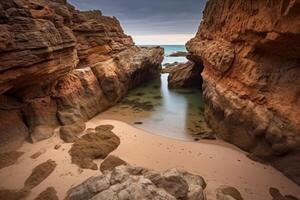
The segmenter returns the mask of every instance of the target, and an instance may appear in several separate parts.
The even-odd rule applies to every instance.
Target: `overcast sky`
[[[116,16],[120,21],[122,26],[126,33],[133,36],[134,40],[137,44],[183,44],[195,34],[202,18],[202,12],[205,6],[206,0],[69,0],[70,3],[74,5],[79,10],[101,10],[104,15],[111,16]]]

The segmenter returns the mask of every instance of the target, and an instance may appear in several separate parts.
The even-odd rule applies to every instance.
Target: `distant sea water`
[[[168,55],[175,52],[180,51],[186,52],[187,51],[185,47],[185,45],[141,45],[145,47],[146,46],[148,47],[159,46],[163,47],[165,52],[165,56],[162,64],[177,62],[185,62],[188,60],[184,57],[168,57]]]

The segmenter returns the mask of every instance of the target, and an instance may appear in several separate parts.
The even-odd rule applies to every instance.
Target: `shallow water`
[[[202,91],[199,89],[191,89],[169,90],[167,80],[168,74],[162,74],[161,77],[147,84],[141,86],[129,92],[129,94],[117,105],[100,115],[104,118],[121,120],[131,124],[144,130],[160,134],[164,136],[180,139],[189,140],[193,139],[192,135],[199,133],[199,123],[204,120],[203,117],[203,110]],[[169,46],[163,46],[165,49],[165,55],[169,55],[171,53],[177,51],[185,51],[185,47],[177,45],[172,46],[168,45]],[[182,62],[186,61],[186,57],[168,57],[166,56],[163,63]]]

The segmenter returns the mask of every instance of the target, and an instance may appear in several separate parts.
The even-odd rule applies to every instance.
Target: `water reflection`
[[[197,134],[197,123],[203,119],[203,104],[201,96],[202,95],[201,90],[195,89],[168,90],[167,79],[168,74],[162,74],[161,77],[147,84],[133,90],[116,106],[100,115],[104,118],[107,118],[121,120],[135,125],[145,130],[166,136],[174,138],[189,140],[193,140],[191,134]]]
[[[189,140],[193,139],[192,134],[197,134],[199,131],[199,121],[203,121],[203,105],[201,87],[199,84],[199,89],[191,89],[169,90],[167,80],[168,74],[162,74],[161,77],[137,88],[129,92],[129,94],[117,105],[100,115],[103,118],[121,120],[134,125],[144,130],[170,137],[180,139]],[[185,51],[185,47],[182,45],[166,45],[168,46],[163,46],[165,50],[165,55],[168,55],[173,52],[178,51]],[[169,57],[165,56],[164,60],[162,64],[177,62],[185,62],[188,60],[184,57]]]

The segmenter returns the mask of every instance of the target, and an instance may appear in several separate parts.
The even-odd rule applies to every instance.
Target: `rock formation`
[[[106,173],[104,172],[108,170],[111,171],[115,168],[115,167],[123,165],[127,165],[127,163],[123,160],[118,157],[113,155],[109,155],[101,164],[100,166],[100,170],[102,173]]]
[[[251,153],[251,156],[267,161],[300,185],[300,108],[300,5],[299,1],[289,0],[257,0],[251,1],[233,0],[209,0],[204,12],[203,20],[195,37],[186,44],[187,48],[190,54],[189,59],[197,63],[203,62],[204,68],[202,73],[206,120],[214,131],[223,139],[234,144]]]
[[[122,165],[115,168],[112,171],[108,171],[103,175],[95,177],[91,177],[81,184],[69,190],[66,199],[71,200],[83,200],[92,199],[103,200],[112,199],[121,200],[128,199],[132,200],[149,199],[154,199],[161,200],[165,199],[172,200],[180,199],[195,200],[203,200],[205,199],[203,191],[207,185],[201,176],[193,175],[187,172],[174,169],[170,169],[162,173],[145,169],[140,167],[134,167]]]
[[[168,55],[170,57],[185,57],[189,54],[187,52],[183,51],[178,51],[174,52]]]
[[[193,62],[186,62],[188,63],[184,63],[169,67],[170,68],[166,71],[169,71],[168,82],[168,87],[171,88],[179,88],[198,87],[202,84],[202,79],[200,75],[201,70],[197,67],[195,65]]]
[[[97,114],[118,102],[126,93],[130,89],[159,75],[163,56],[163,48],[140,48],[134,45],[132,38],[124,33],[118,20],[114,17],[106,17],[99,11],[78,11],[64,0],[8,0],[0,2],[0,123],[0,151],[12,151],[19,147],[26,137],[30,136],[33,143],[51,137],[56,127],[64,125],[63,132],[66,133],[80,122],[87,121]]]
[[[86,134],[77,140],[75,142],[72,146],[69,152],[72,158],[72,162],[82,168],[96,170],[99,168],[93,161],[95,159],[104,159],[113,151],[120,145],[120,138],[111,131],[113,127],[108,127],[112,125],[101,125],[93,129],[88,129]]]

